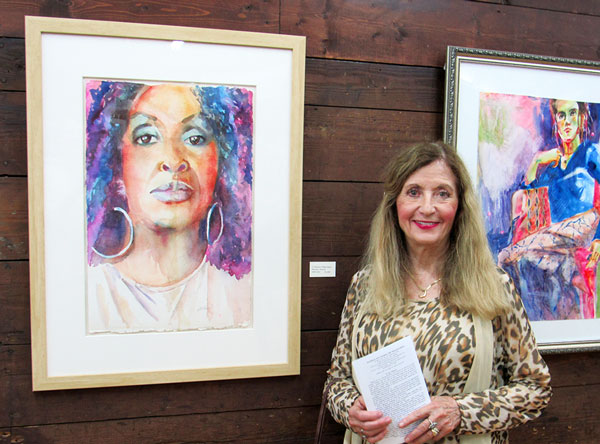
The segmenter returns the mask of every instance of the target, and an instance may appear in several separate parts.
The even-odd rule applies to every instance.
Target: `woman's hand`
[[[538,152],[535,156],[530,165],[526,174],[525,180],[525,184],[528,185],[536,179],[538,167],[543,165],[552,164],[552,167],[556,167],[561,159],[561,155],[560,151],[556,148],[550,150]]]
[[[423,420],[406,438],[405,442],[412,444],[421,444],[430,441],[437,441],[449,434],[460,424],[460,410],[458,405],[452,397],[448,396],[433,396],[429,404],[411,413],[397,425],[402,428],[407,426],[418,420]],[[437,429],[438,433],[435,433]]]
[[[600,258],[600,239],[595,239],[590,246],[591,254],[587,264],[587,268],[595,268]]]
[[[370,443],[375,443],[383,439],[387,431],[387,427],[391,422],[391,418],[387,417],[384,417],[382,413],[377,411],[368,411],[365,404],[362,396],[359,396],[353,404],[349,411],[349,423],[353,431],[360,435]]]

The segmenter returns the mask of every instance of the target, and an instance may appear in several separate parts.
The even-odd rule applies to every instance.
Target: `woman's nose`
[[[172,162],[174,161],[164,161],[159,164],[159,170],[161,171],[174,173],[181,173],[187,171],[189,168],[189,164],[187,160],[183,159],[178,161]]]
[[[430,214],[434,212],[435,211],[435,207],[433,204],[431,197],[425,195],[422,199],[420,209],[422,213],[426,214]]]
[[[166,172],[170,172],[174,174],[178,173],[182,173],[188,170],[190,166],[185,157],[185,151],[176,141],[168,140],[164,147],[163,156],[164,154],[163,161],[159,165],[159,170]]]

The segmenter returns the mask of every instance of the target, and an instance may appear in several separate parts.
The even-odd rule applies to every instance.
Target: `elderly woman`
[[[335,419],[348,428],[346,442],[378,442],[386,436],[390,428],[419,424],[406,438],[406,443],[443,442],[491,442],[496,444],[509,442],[507,430],[540,415],[551,397],[550,376],[546,365],[538,351],[527,316],[517,292],[507,275],[497,268],[488,247],[478,203],[464,165],[454,150],[441,143],[425,143],[403,150],[387,169],[383,198],[373,219],[364,268],[355,275],[348,292],[327,383],[331,385],[328,397],[328,407]],[[408,335],[412,336],[431,399],[429,404],[413,412],[396,425],[381,412],[367,410],[361,394],[353,381],[351,365],[352,356],[362,357]]]
[[[88,332],[128,333],[146,331],[172,331],[196,329],[246,327],[251,325],[251,154],[252,132],[251,92],[240,88],[216,87],[168,83],[149,85],[136,83],[96,81],[87,82],[87,148],[88,322]]]

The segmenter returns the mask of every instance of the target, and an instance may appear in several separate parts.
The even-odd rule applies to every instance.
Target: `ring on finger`
[[[431,434],[432,432],[433,437],[436,437],[439,433],[440,432],[438,428],[434,426],[435,427],[430,428]]]
[[[427,418],[427,419],[429,423],[429,430],[432,430],[436,428],[437,427],[437,423],[433,421],[429,418]],[[439,430],[438,431],[439,433]]]
[[[360,428],[360,434],[363,439],[367,439],[366,438],[365,430],[362,428]]]

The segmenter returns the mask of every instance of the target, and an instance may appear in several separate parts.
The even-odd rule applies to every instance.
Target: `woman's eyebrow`
[[[185,124],[192,121],[196,121],[206,126],[207,122],[206,118],[204,117],[202,113],[197,113],[192,115],[191,115],[183,119],[182,119],[181,123]]]
[[[157,118],[153,116],[145,114],[146,113],[136,113],[134,114],[133,114],[130,120],[131,124],[136,125],[148,124],[149,122],[153,123],[157,121]]]
[[[210,126],[207,120],[202,113],[200,113],[189,116],[182,120],[182,124],[188,127],[191,125],[196,126],[204,131],[211,132]]]

